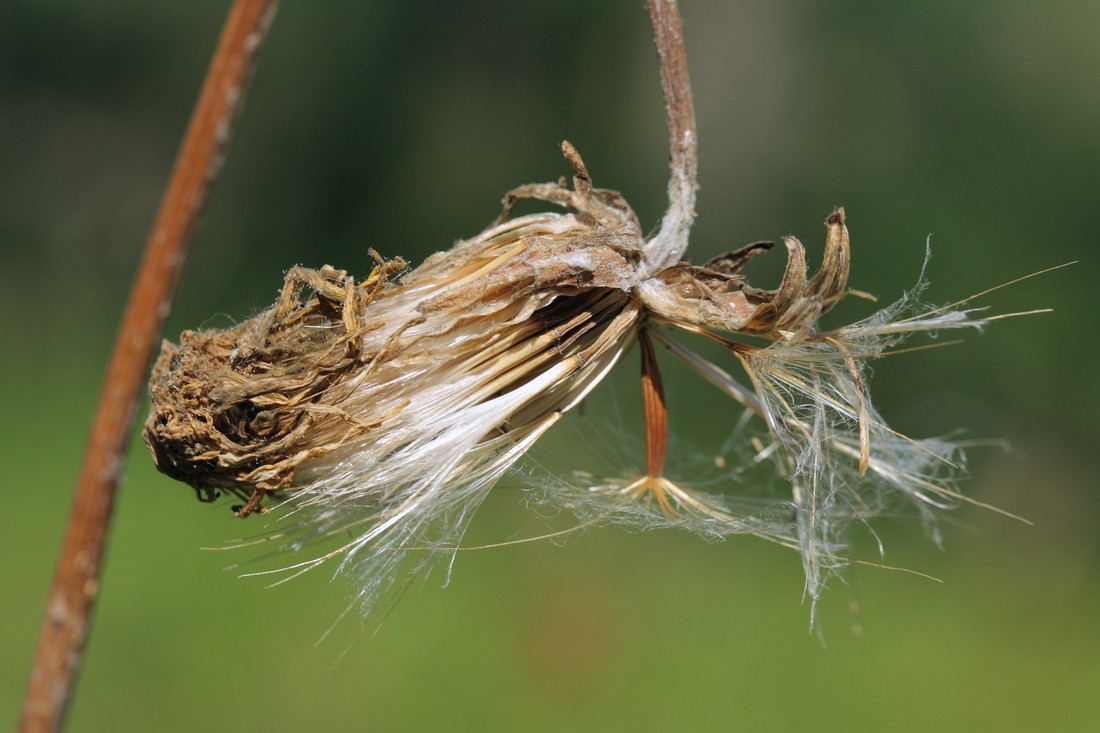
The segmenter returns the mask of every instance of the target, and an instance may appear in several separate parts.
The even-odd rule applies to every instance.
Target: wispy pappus
[[[818,318],[848,294],[850,247],[844,209],[828,215],[824,261],[812,276],[800,241],[786,237],[787,267],[778,288],[761,290],[747,283],[740,269],[770,244],[751,245],[696,266],[684,261],[695,208],[696,138],[676,3],[649,0],[659,54],[671,142],[670,206],[656,235],[648,238],[620,193],[594,187],[580,156],[568,142],[562,146],[573,171],[573,182],[525,185],[505,196],[505,211],[488,229],[409,270],[401,260],[384,260],[361,282],[334,267],[290,269],[280,299],[272,308],[230,329],[182,333],[179,345],[165,344],[151,379],[152,408],[144,434],[160,470],[191,485],[208,501],[223,491],[240,497],[242,518],[276,504],[289,515],[276,525],[277,541],[305,556],[283,569],[292,575],[333,559],[355,574],[357,596],[368,610],[402,573],[457,545],[480,500],[536,440],[595,387],[636,340],[640,342],[647,454],[645,475],[633,481],[596,482],[579,492],[563,484],[560,501],[600,521],[678,525],[713,537],[750,532],[795,548],[802,554],[809,596],[817,599],[824,577],[846,564],[845,529],[906,503],[934,522],[934,511],[958,504],[959,450],[944,441],[915,441],[890,430],[870,402],[863,366],[914,332],[980,326],[987,321],[957,307],[922,310],[913,296],[847,327],[821,332]],[[788,492],[748,511],[731,498],[692,491],[664,477],[666,415],[653,344],[662,346],[763,421],[771,440],[758,453],[772,461]],[[729,365],[715,365],[672,336],[678,332],[713,340],[730,350]],[[538,198],[565,210],[509,218],[515,202]],[[313,554],[308,549],[326,537],[339,546]],[[739,365],[744,381],[726,371]]]

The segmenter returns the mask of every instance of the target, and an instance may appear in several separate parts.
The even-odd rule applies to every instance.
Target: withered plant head
[[[652,0],[649,4],[661,63],[671,143],[670,206],[656,235],[646,238],[631,208],[617,191],[595,188],[577,150],[564,143],[573,182],[524,185],[504,197],[504,212],[486,230],[408,271],[402,259],[383,260],[359,283],[342,270],[291,268],[277,304],[232,329],[182,333],[179,345],[165,344],[151,379],[152,408],[144,435],[160,470],[191,485],[207,501],[222,491],[239,496],[241,517],[281,504],[287,511],[273,534],[288,550],[337,536],[336,545],[283,568],[292,575],[334,558],[362,579],[355,593],[368,610],[391,584],[412,552],[427,563],[432,549],[453,551],[476,507],[499,478],[561,417],[594,388],[636,340],[640,340],[647,457],[645,475],[578,487],[565,480],[547,493],[588,520],[678,526],[716,537],[739,533],[757,534],[801,551],[809,596],[817,599],[825,575],[845,565],[844,531],[902,503],[914,505],[931,524],[934,511],[962,501],[954,482],[961,465],[956,448],[941,441],[914,441],[891,430],[871,405],[863,366],[915,331],[982,325],[958,308],[920,311],[911,297],[851,326],[822,332],[817,321],[849,292],[850,244],[843,208],[827,216],[823,264],[811,275],[802,243],[785,237],[787,267],[777,288],[750,286],[741,268],[772,245],[756,243],[695,266],[683,260],[695,202],[695,127],[675,3]],[[735,400],[734,413],[747,410],[760,418],[769,438],[756,457],[771,460],[788,491],[756,504],[694,491],[664,475],[667,418],[653,343],[657,343]],[[722,344],[748,380],[742,383],[671,336],[676,330]],[[513,206],[525,198],[562,206],[565,210],[510,218]]]

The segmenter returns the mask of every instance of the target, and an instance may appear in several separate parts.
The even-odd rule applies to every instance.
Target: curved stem
[[[276,0],[235,0],[228,16],[146,246],[115,343],[89,437],[29,679],[20,728],[23,733],[35,733],[61,730],[89,633],[91,613],[96,599],[105,545],[121,470],[148,364],[173,297],[183,264],[219,168],[263,39],[277,6]]]
[[[661,83],[665,102],[670,148],[670,178],[668,186],[669,206],[658,233],[646,243],[645,252],[648,275],[673,264],[682,258],[686,250],[691,226],[696,214],[694,210],[697,185],[697,138],[694,112],[680,17],[676,0],[647,0],[660,66]]]

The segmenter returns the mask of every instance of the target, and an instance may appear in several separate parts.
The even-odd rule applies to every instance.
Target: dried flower
[[[891,430],[870,403],[863,367],[912,332],[981,326],[987,321],[962,308],[920,310],[914,293],[865,320],[832,331],[818,331],[818,318],[848,294],[849,238],[843,208],[827,217],[824,263],[810,278],[802,243],[786,237],[788,263],[777,289],[752,288],[739,271],[771,244],[755,243],[695,267],[682,260],[695,211],[695,135],[675,4],[650,0],[673,141],[669,209],[656,236],[646,239],[630,206],[616,191],[595,188],[577,151],[564,143],[574,182],[526,185],[506,195],[502,216],[481,233],[407,271],[404,261],[382,259],[362,283],[336,268],[291,269],[275,306],[229,330],[182,333],[179,346],[165,343],[151,380],[152,408],[144,434],[160,470],[193,486],[205,501],[223,491],[240,497],[239,517],[262,511],[273,501],[288,510],[274,538],[291,551],[333,537],[339,546],[283,568],[291,576],[333,559],[362,581],[354,592],[365,610],[373,607],[403,570],[419,570],[439,550],[452,551],[483,497],[537,439],[592,390],[636,340],[641,343],[647,456],[645,477],[578,487],[565,480],[546,489],[547,501],[570,506],[581,518],[646,526],[679,526],[711,537],[750,532],[800,550],[810,598],[817,599],[826,576],[845,565],[845,528],[907,502],[927,519],[962,500],[953,482],[961,462],[958,448],[942,441],[914,441]],[[654,341],[764,421],[771,442],[758,448],[790,487],[789,495],[751,504],[686,488],[664,477],[666,417]],[[749,379],[746,386],[671,336],[677,330],[724,344]],[[512,207],[525,198],[564,206],[567,211],[510,218]]]

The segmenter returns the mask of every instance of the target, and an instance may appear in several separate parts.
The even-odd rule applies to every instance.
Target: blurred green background
[[[963,344],[877,363],[875,401],[894,426],[910,434],[1006,438],[1013,451],[975,450],[967,493],[1035,521],[1028,526],[967,507],[946,528],[946,553],[931,546],[915,521],[885,524],[886,562],[936,575],[944,584],[861,566],[830,587],[820,605],[822,641],[808,629],[797,556],[749,537],[712,545],[678,532],[587,531],[562,546],[546,541],[460,555],[448,590],[438,572],[413,587],[379,628],[348,623],[314,646],[344,606],[345,583],[318,572],[272,591],[221,569],[249,555],[199,551],[247,533],[225,505],[200,505],[189,490],[155,473],[136,439],[120,499],[93,633],[69,730],[790,730],[1100,730],[1100,524],[1095,327],[1100,161],[1100,4],[1093,2],[798,2],[683,0],[700,132],[702,181],[692,256],[697,262],[749,241],[794,233],[819,257],[823,219],[835,205],[846,205],[853,241],[852,285],[891,300],[917,280],[927,234],[934,233],[929,299],[941,303],[1070,259],[1079,264],[994,294],[985,301],[1000,312],[1052,306],[1054,313],[1000,323]],[[660,217],[666,177],[663,115],[643,2],[284,3],[273,27],[233,145],[165,332],[231,323],[273,302],[286,267],[296,263],[369,271],[368,247],[414,261],[484,227],[510,187],[567,173],[556,145],[566,136],[581,150],[597,185],[620,189],[649,227]],[[9,0],[0,7],[0,298],[3,307],[4,503],[0,518],[0,720],[15,721],[91,412],[129,283],[228,2]],[[732,428],[738,412],[681,372],[669,371],[678,455],[708,457]],[[471,543],[529,536],[542,530],[513,484],[500,486],[474,521]],[[539,448],[548,457],[574,429],[641,431],[593,411]],[[634,355],[620,368],[619,402],[633,404]],[[779,256],[751,273],[764,282],[782,268]],[[837,318],[859,318],[869,306],[845,303]]]

